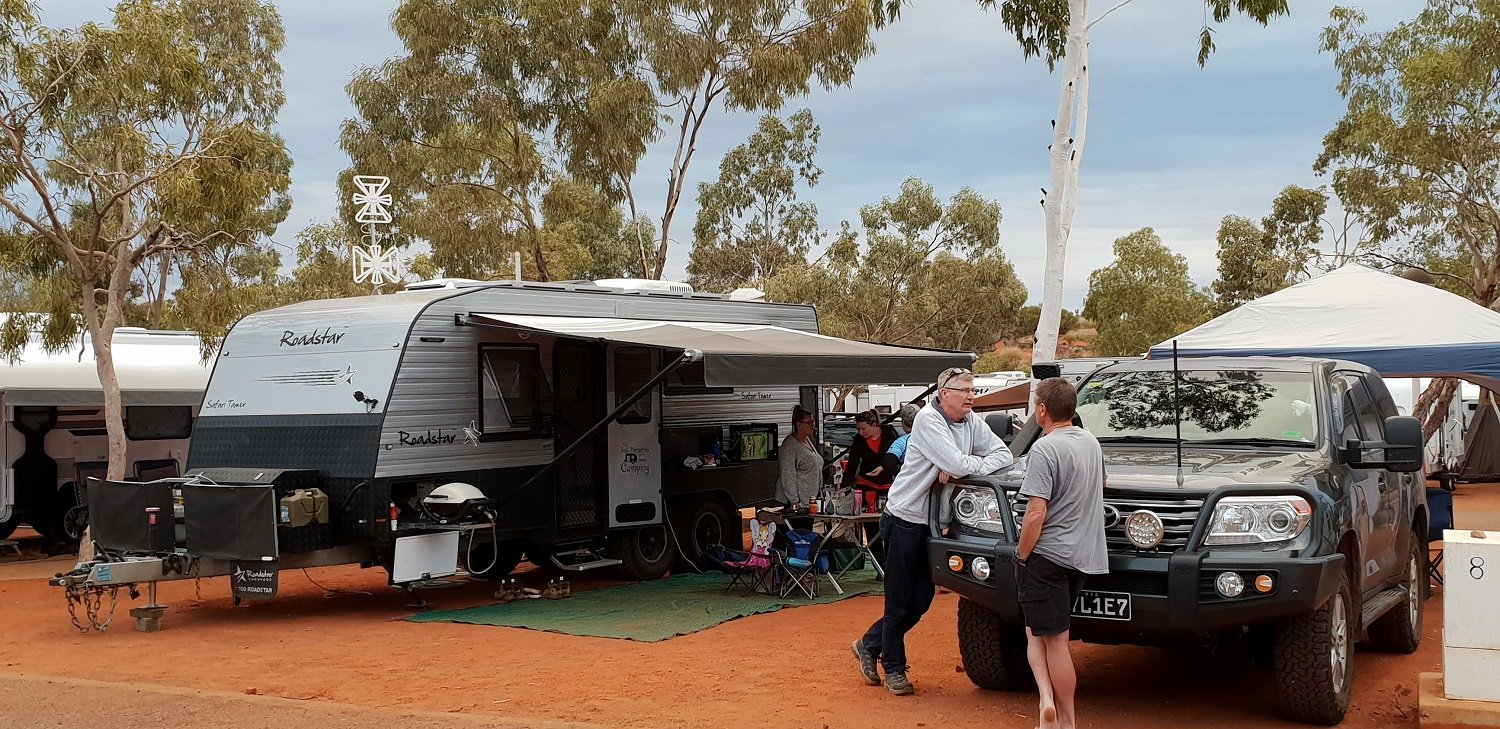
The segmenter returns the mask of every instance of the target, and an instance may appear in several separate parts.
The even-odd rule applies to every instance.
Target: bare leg
[[[1048,638],[1036,637],[1027,627],[1027,657],[1033,672],[1039,695],[1040,729],[1054,729],[1059,726],[1057,721],[1058,715],[1051,676],[1047,646]]]
[[[1053,697],[1056,703],[1058,726],[1062,729],[1076,729],[1075,696],[1077,681],[1075,668],[1072,662],[1069,647],[1069,634],[1065,632],[1056,636],[1050,636],[1040,639],[1045,646],[1046,662]]]

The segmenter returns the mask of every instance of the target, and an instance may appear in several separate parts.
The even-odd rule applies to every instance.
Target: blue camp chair
[[[1444,530],[1454,528],[1453,493],[1441,488],[1426,488],[1426,494],[1430,521],[1427,538],[1430,551],[1432,542],[1442,542]],[[1438,549],[1435,555],[1430,558],[1429,573],[1431,581],[1439,585],[1444,585],[1444,579],[1440,568],[1444,557],[1444,550]]]
[[[810,599],[817,598],[818,575],[827,575],[837,591],[841,590],[829,571],[829,555],[822,551],[823,535],[804,529],[794,529],[783,532],[784,549],[776,551],[778,580],[782,598],[796,591]]]

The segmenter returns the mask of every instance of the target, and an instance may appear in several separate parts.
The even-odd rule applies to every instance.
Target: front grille
[[[1083,589],[1104,592],[1121,592],[1136,595],[1164,596],[1168,595],[1168,577],[1166,573],[1146,572],[1113,572],[1105,574],[1089,575],[1085,581]]]
[[[1193,528],[1203,505],[1202,498],[1189,498],[1175,499],[1169,496],[1138,497],[1125,497],[1107,496],[1104,500],[1105,504],[1119,510],[1118,522],[1112,526],[1108,523],[1112,512],[1106,510],[1106,540],[1108,548],[1113,551],[1139,552],[1128,540],[1124,530],[1125,519],[1138,510],[1147,510],[1156,514],[1163,522],[1164,536],[1160,545],[1149,551],[1162,552],[1178,551],[1186,547]],[[1012,496],[1015,505],[1017,530],[1022,525],[1027,497],[1015,492]]]

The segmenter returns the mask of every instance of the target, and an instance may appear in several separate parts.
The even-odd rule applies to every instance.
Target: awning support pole
[[[651,378],[648,382],[626,399],[603,419],[592,426],[529,478],[516,492],[521,493],[557,464],[577,450],[582,444],[613,422],[642,398],[649,394],[669,375],[681,365],[701,361],[703,357],[702,353],[696,350],[685,350],[679,356]]]

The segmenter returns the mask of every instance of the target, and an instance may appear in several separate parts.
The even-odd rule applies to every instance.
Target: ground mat
[[[873,571],[851,572],[839,581],[845,592],[838,595],[825,580],[820,580],[818,597],[811,600],[800,594],[783,598],[756,593],[746,594],[739,588],[723,594],[730,577],[721,573],[677,575],[667,579],[572,593],[571,597],[559,600],[535,599],[465,609],[424,613],[407,619],[416,622],[451,622],[524,628],[582,636],[617,638],[653,643],[700,631],[737,618],[797,606],[828,603],[859,595],[880,594],[882,584],[874,579]]]

